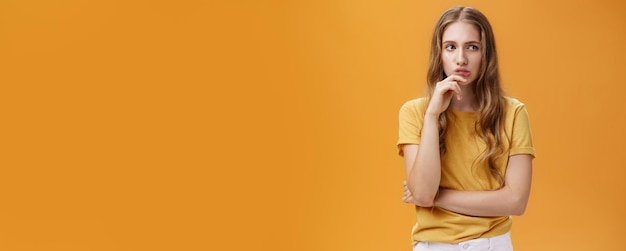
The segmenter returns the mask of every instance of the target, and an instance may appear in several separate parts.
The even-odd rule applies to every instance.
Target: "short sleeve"
[[[406,102],[401,108],[399,114],[399,129],[397,145],[399,151],[399,155],[403,157],[403,145],[408,144],[419,144],[421,139],[421,129],[423,125],[423,120],[424,116],[421,107],[424,101],[423,99],[416,99]]]
[[[511,139],[511,147],[509,155],[530,154],[533,158],[537,156],[536,155],[535,149],[532,141],[532,137],[529,119],[528,113],[526,107],[523,105],[519,105],[515,110],[515,114],[513,124]]]

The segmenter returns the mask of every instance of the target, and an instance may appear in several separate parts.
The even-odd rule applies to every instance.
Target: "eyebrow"
[[[476,41],[467,41],[469,42],[465,42],[465,44],[480,44],[480,42]],[[447,40],[448,41],[443,41],[442,44],[451,43],[456,44],[456,42],[455,41],[451,41]]]

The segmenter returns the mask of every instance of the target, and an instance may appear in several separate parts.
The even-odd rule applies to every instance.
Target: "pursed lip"
[[[471,72],[464,68],[457,68],[456,70],[455,68],[455,73],[461,76],[465,77],[469,77],[471,74]]]

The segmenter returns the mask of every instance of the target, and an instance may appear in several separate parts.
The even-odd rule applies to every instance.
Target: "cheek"
[[[454,69],[455,68],[451,65],[452,64],[444,60],[443,63],[443,69],[444,73],[449,76],[449,75],[453,73]]]
[[[451,63],[453,61],[454,55],[451,53],[444,53],[440,56],[442,57],[442,61],[445,63]]]
[[[476,66],[479,67],[480,67],[480,66],[482,59],[482,55],[479,54],[475,56],[472,61],[473,61]]]
[[[443,54],[442,57],[442,61],[444,68],[445,69],[449,68],[453,66],[454,66],[454,62],[453,58],[455,58],[449,54]]]

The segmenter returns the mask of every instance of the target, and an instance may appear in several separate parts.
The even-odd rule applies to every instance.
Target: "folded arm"
[[[427,114],[424,119],[424,124],[421,133],[421,140],[420,145],[404,145],[403,147],[405,168],[407,177],[406,188],[411,193],[407,199],[412,203],[422,207],[433,207],[434,199],[438,191],[441,175],[441,165],[439,147],[439,131],[438,127],[437,116]]]
[[[448,189],[440,189],[439,194],[434,202],[436,206],[455,212],[468,215],[485,217],[496,216],[523,215],[529,198],[532,175],[532,159],[531,155],[525,154],[510,156],[505,175],[505,185],[501,189],[493,191],[463,191]]]

